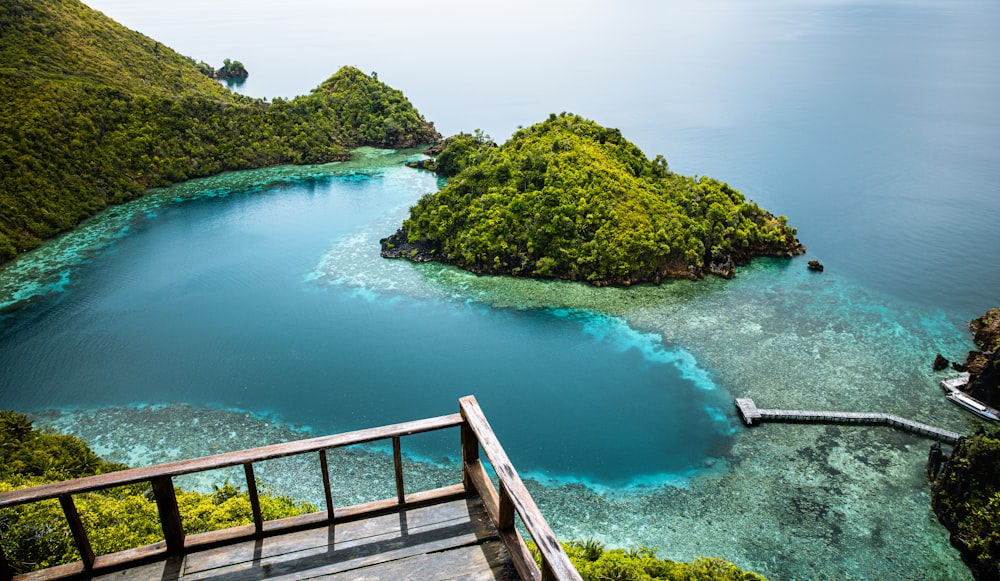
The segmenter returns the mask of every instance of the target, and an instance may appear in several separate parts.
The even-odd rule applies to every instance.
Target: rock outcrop
[[[982,316],[970,322],[970,327],[973,332],[973,339],[980,351],[969,352],[964,368],[971,376],[966,391],[973,397],[993,407],[1000,407],[1000,307],[991,310]]]

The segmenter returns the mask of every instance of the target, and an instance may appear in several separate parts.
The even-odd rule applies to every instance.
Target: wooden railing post
[[[466,420],[461,425],[461,444],[463,484],[467,492],[473,490],[474,486],[471,475],[469,471],[469,466],[473,465],[479,461],[479,443],[474,430]]]
[[[505,485],[502,482],[500,485],[498,519],[497,528],[502,531],[512,530],[514,527],[514,519],[515,509],[510,495]]]
[[[517,473],[474,397],[468,396],[460,399],[460,409],[463,422],[463,462],[467,453],[473,454],[466,446],[467,442],[476,441],[493,467],[500,485],[495,524],[519,574],[526,579],[547,579],[565,581],[581,581],[581,577],[568,557]],[[534,540],[542,557],[542,568],[538,567],[513,524],[515,511],[520,517],[521,522]],[[482,466],[476,458],[473,463],[464,462],[467,471]],[[484,501],[491,519],[494,517],[484,496]],[[470,436],[465,435],[466,426],[472,432]]]
[[[91,570],[94,564],[95,556],[73,500],[71,495],[63,495],[58,497],[68,524],[72,533],[85,570]]]
[[[13,577],[13,572],[7,560],[4,552],[1,545],[0,547],[0,581],[11,581]]]
[[[170,476],[153,478],[151,482],[167,549],[168,554],[179,554],[183,553],[185,535],[180,515],[172,480]]]
[[[393,447],[394,465],[398,504],[402,505],[405,504],[405,494],[402,465],[401,444],[399,435],[392,438]]]
[[[331,486],[328,467],[328,461],[326,451],[325,449],[319,451],[320,465],[321,466],[324,490],[328,521],[332,522],[334,520],[335,508],[333,503]]]
[[[258,491],[253,466],[251,462],[246,462],[244,466],[248,490],[249,499],[251,504],[253,518],[255,530],[258,534],[263,532],[263,522]]]

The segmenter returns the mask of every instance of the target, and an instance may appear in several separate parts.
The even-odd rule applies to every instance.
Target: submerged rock
[[[810,271],[819,272],[824,272],[824,266],[817,260],[810,260],[807,267]]]

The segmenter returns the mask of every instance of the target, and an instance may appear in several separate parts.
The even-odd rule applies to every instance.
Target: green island
[[[106,207],[139,197],[149,188],[222,172],[283,164],[313,164],[348,159],[350,149],[364,145],[385,148],[412,147],[439,139],[437,133],[402,94],[355,68],[344,67],[306,96],[268,101],[237,95],[206,75],[204,66],[137,32],[128,29],[76,0],[9,0],[0,11],[0,263],[41,244],[43,240],[70,229]]]
[[[932,489],[932,505],[940,521],[950,531],[952,544],[957,548],[976,579],[983,580],[1000,579],[1000,430],[989,433],[981,431],[959,442],[941,473],[934,482]]]
[[[125,465],[108,462],[97,456],[82,439],[38,429],[26,415],[0,410],[0,493],[20,488],[125,469]],[[645,547],[631,550],[606,549],[599,543],[590,540],[564,543],[564,548],[586,581],[763,581],[764,577],[740,569],[731,563],[715,558],[700,558],[690,563],[681,563],[655,557],[656,550]],[[104,554],[155,543],[163,539],[159,518],[150,485],[145,484],[121,487],[108,492],[79,495],[76,502],[96,553]],[[0,511],[0,545],[13,570],[18,574],[55,566],[79,560],[75,544],[58,501],[51,500]],[[226,482],[208,494],[176,488],[179,509],[187,532],[193,534],[252,524],[251,504],[248,492]],[[269,520],[315,512],[318,508],[272,492],[265,485],[259,497],[264,518]]]
[[[932,506],[939,520],[951,534],[951,542],[958,550],[977,580],[1000,580],[1000,430],[989,432],[981,429],[972,436],[961,440],[932,484]],[[994,308],[969,323],[974,342],[980,350],[969,353],[964,364],[955,364],[955,369],[970,372],[971,378],[965,389],[970,395],[991,406],[1000,406],[1000,308]]]
[[[774,217],[727,184],[711,178],[682,176],[671,172],[662,154],[650,160],[618,131],[575,115],[563,113],[519,131],[498,148],[481,132],[450,137],[434,162],[424,166],[450,178],[445,188],[421,198],[396,234],[382,241],[382,256],[447,262],[474,272],[585,281],[597,285],[627,285],[676,278],[697,279],[709,274],[732,277],[736,267],[758,256],[788,257],[805,252],[784,216]]]

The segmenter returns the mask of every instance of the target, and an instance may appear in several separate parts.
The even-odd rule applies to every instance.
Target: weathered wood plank
[[[324,449],[319,451],[320,464],[321,468],[325,499],[326,509],[327,514],[331,516],[335,514],[335,507],[332,495],[331,483],[326,450]]]
[[[450,551],[458,547],[474,546],[490,539],[498,540],[496,531],[492,526],[480,501],[475,498],[463,498],[438,505],[400,511],[368,519],[224,547],[188,556],[181,579],[192,581],[199,579],[250,579],[329,575],[367,568],[420,555]]]
[[[246,462],[244,466],[245,475],[255,532],[258,533],[263,533],[263,521],[257,485],[252,462]]]
[[[543,562],[547,564],[559,579],[581,580],[579,573],[575,569],[517,473],[495,435],[490,425],[474,397],[465,397],[460,399],[460,407],[462,416],[475,433],[480,445],[485,452],[499,479],[510,495],[512,504],[541,553]],[[530,570],[526,571],[518,570],[522,577],[528,578],[540,577],[540,572],[532,560]],[[506,546],[511,553],[520,551],[520,547]]]
[[[327,578],[333,581],[376,580],[423,581],[446,578],[473,581],[513,581],[518,579],[516,572],[501,560],[505,549],[499,540],[470,546],[457,548],[446,552],[433,555],[421,554],[399,560],[335,574]]]
[[[392,437],[395,482],[398,501],[401,505],[405,503],[405,493],[401,447],[401,442],[399,437]]]
[[[184,548],[184,531],[171,476],[155,477],[151,482],[166,546],[169,554],[180,554]]]
[[[93,568],[95,559],[95,555],[72,497],[68,495],[59,497],[60,503],[74,539],[84,568],[88,570]]]

